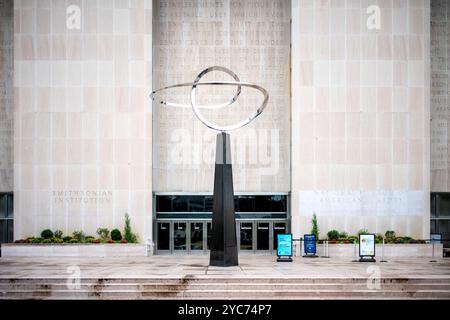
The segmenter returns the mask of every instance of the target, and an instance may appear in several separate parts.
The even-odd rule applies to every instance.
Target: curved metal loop
[[[248,124],[261,114],[266,107],[269,99],[269,95],[266,89],[258,85],[246,82],[241,82],[237,76],[230,70],[224,67],[214,66],[205,69],[200,72],[193,83],[183,83],[164,87],[156,90],[150,94],[153,101],[156,93],[165,90],[174,88],[190,86],[191,88],[191,103],[190,105],[196,117],[207,127],[213,130],[224,132],[231,131],[242,127]],[[259,90],[264,96],[263,101],[255,112],[245,119],[235,124],[227,126],[219,126],[208,120],[200,113],[199,108],[219,108],[228,106],[234,103],[237,99],[241,92],[241,87],[243,86]],[[205,85],[230,85],[238,87],[235,96],[227,103],[218,105],[206,106],[197,105],[196,100],[197,86],[202,86]],[[237,81],[217,81],[199,82],[202,77],[212,71],[222,71],[232,76]],[[189,107],[189,105],[174,103],[160,100],[160,103],[164,105],[178,107]]]
[[[231,131],[242,127],[248,124],[261,114],[267,105],[269,97],[267,90],[262,87],[261,86],[246,82],[242,82],[218,81],[212,81],[210,82],[200,82],[192,85],[191,96],[191,103],[194,113],[199,120],[206,126],[211,129],[218,131],[223,132]],[[264,98],[262,103],[255,112],[245,119],[233,125],[225,126],[220,126],[213,123],[205,118],[199,111],[195,101],[196,91],[198,85],[238,85],[253,88],[259,90],[263,94]]]
[[[200,72],[197,76],[193,83],[185,83],[163,87],[152,92],[150,96],[152,100],[155,100],[155,94],[164,90],[187,86],[191,86],[198,83],[203,76],[210,72],[215,71],[220,71],[226,73],[232,77],[236,82],[240,82],[239,78],[234,72],[229,69],[225,67],[219,66],[213,66],[205,69]],[[227,102],[221,104],[211,105],[199,105],[198,108],[212,109],[216,109],[226,107],[232,105],[238,98],[241,92],[241,87],[242,86],[238,85],[237,90],[235,94],[232,99]],[[163,105],[175,107],[179,107],[190,108],[192,104],[182,104],[161,100],[158,102]]]

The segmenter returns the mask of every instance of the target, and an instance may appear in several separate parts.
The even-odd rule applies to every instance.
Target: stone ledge
[[[121,257],[146,256],[146,244],[2,244],[1,249],[2,257]]]
[[[2,257],[142,257],[146,256],[147,245],[143,244],[1,244]],[[384,258],[414,258],[421,257],[432,258],[432,244],[385,244],[384,253]],[[329,256],[332,258],[354,258],[355,254],[354,248],[354,244],[329,244]],[[434,244],[435,259],[442,257],[444,248],[442,244]],[[376,244],[376,259],[380,259],[382,247],[381,244]],[[317,255],[323,256],[323,247],[320,243],[317,247]],[[294,250],[295,256],[299,256],[299,248],[294,245]],[[240,255],[252,255],[252,252],[240,252]],[[273,256],[277,255],[273,252]],[[267,253],[262,254],[267,256]]]

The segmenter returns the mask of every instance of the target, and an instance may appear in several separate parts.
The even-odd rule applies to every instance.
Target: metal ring
[[[169,86],[164,87],[159,89],[152,92],[150,96],[153,101],[157,92],[165,90],[174,88],[187,86],[191,86],[198,83],[203,76],[210,72],[215,71],[221,71],[231,76],[236,82],[240,82],[239,78],[234,72],[227,68],[220,66],[212,66],[214,67],[209,67],[200,72],[195,79],[194,83],[185,83]],[[221,104],[213,105],[199,105],[198,108],[206,108],[213,109],[225,107],[232,105],[236,101],[239,96],[241,92],[241,87],[242,86],[238,85],[237,90],[235,94],[232,99],[227,102]],[[192,104],[181,104],[160,100],[159,103],[163,105],[175,107],[181,107],[190,108]]]
[[[248,124],[261,114],[267,105],[269,97],[267,90],[262,87],[261,86],[246,82],[215,81],[209,82],[200,82],[192,84],[191,97],[191,103],[194,113],[199,120],[206,126],[211,129],[216,130],[222,132],[231,131],[242,127]],[[213,123],[208,120],[201,115],[195,102],[196,88],[199,85],[238,85],[253,88],[259,90],[263,94],[264,98],[262,103],[254,113],[247,118],[236,124],[227,126],[220,126]]]
[[[156,93],[164,90],[181,87],[191,86],[191,107],[196,117],[206,126],[211,129],[222,132],[231,131],[242,127],[248,124],[261,114],[267,105],[269,97],[267,90],[258,85],[246,82],[240,82],[238,77],[230,70],[224,67],[215,66],[204,69],[200,72],[193,83],[183,83],[164,87],[156,90],[150,94],[153,101]],[[264,98],[262,103],[255,112],[245,119],[233,125],[225,126],[220,126],[213,123],[208,120],[200,113],[199,108],[219,108],[228,106],[234,103],[237,99],[241,92],[241,86],[253,88],[258,90],[263,94]],[[227,103],[209,106],[196,105],[196,91],[198,85],[233,85],[238,87],[235,96]],[[214,70],[226,72],[238,81],[217,81],[199,82],[204,75]],[[160,100],[160,103],[164,105],[178,107],[189,107],[189,105],[174,103]]]

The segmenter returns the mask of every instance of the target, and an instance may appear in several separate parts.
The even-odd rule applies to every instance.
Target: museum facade
[[[354,235],[361,229],[383,234],[387,230],[421,239],[429,239],[430,232],[448,235],[450,218],[448,136],[447,1],[390,1],[342,0],[319,1],[307,0],[207,0],[203,1],[147,0],[47,0],[0,0],[0,111],[0,230],[2,243],[40,234],[43,229],[61,230],[67,235],[78,229],[94,236],[98,227],[123,229],[125,212],[130,214],[132,225],[141,242],[154,242],[158,252],[204,252],[209,248],[214,172],[215,133],[198,122],[190,107],[165,107],[149,99],[153,89],[173,84],[193,82],[200,71],[215,64],[231,69],[241,81],[256,83],[269,91],[269,102],[264,112],[252,124],[231,133],[232,154],[238,243],[241,251],[269,252],[275,249],[277,233],[293,232],[295,238],[310,232],[312,215],[316,213],[322,239],[331,228]],[[243,88],[236,106],[218,109],[207,107],[233,98],[236,88],[199,88],[197,96],[207,118],[226,125],[246,118],[261,102],[256,92]],[[190,88],[163,93],[164,98],[189,105]],[[201,81],[231,80],[227,75],[214,71]]]

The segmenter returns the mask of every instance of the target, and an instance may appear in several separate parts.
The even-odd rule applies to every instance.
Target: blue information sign
[[[278,234],[277,237],[278,242],[277,251],[277,256],[286,256],[291,257],[292,255],[292,234]]]
[[[442,234],[430,234],[430,237],[431,243],[441,244],[442,242]]]
[[[307,234],[309,235],[304,235],[304,246],[305,254],[311,254],[315,255],[316,253],[316,236],[311,234]]]

